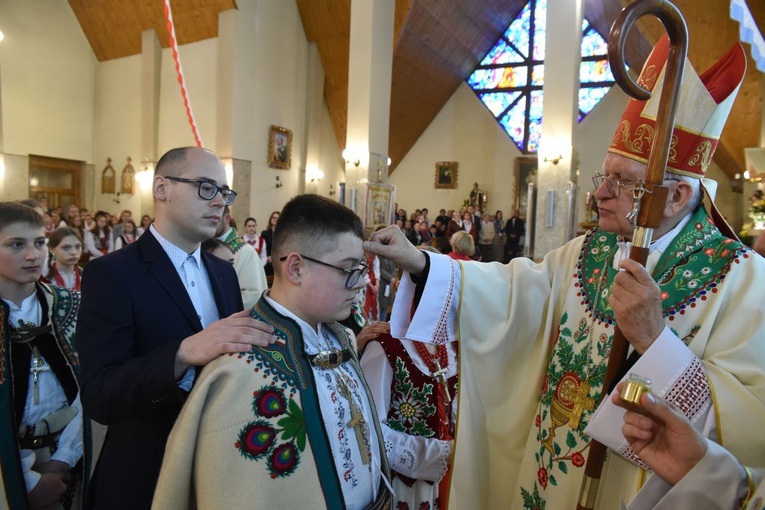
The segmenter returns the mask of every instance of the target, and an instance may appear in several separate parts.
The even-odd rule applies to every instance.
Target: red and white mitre
[[[668,158],[667,168],[675,172],[697,178],[703,178],[712,160],[719,138],[745,74],[747,61],[742,45],[738,41],[713,66],[699,77],[686,58],[682,86]],[[649,100],[630,99],[620,121],[608,151],[643,163],[647,163],[654,137],[661,90],[665,77],[667,59],[669,51],[669,38],[665,35],[655,46],[644,65],[638,83],[653,94]]]

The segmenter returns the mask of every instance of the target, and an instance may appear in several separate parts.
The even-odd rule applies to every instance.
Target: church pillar
[[[316,43],[308,43],[307,66],[306,109],[304,132],[306,135],[304,139],[303,156],[300,161],[305,161],[305,174],[303,182],[305,192],[319,194],[324,190],[328,191],[329,183],[323,181],[324,173],[320,166],[321,124],[321,117],[323,105],[324,73]]]
[[[5,200],[5,175],[6,171],[5,168],[4,147],[3,124],[3,117],[2,113],[3,109],[2,100],[2,74],[1,70],[2,66],[0,61],[0,199]],[[3,41],[0,37],[0,43]]]
[[[576,153],[573,148],[573,132],[578,119],[578,100],[581,28],[583,13],[583,0],[548,0],[545,50],[543,116],[542,134],[538,154],[538,164],[536,226],[534,236],[534,258],[541,258],[546,253],[566,243],[569,238],[570,223],[573,219],[569,218],[569,198],[575,190],[577,168]]]
[[[159,115],[162,49],[154,29],[142,31],[141,63],[141,158],[137,172],[137,185],[140,196],[141,215],[147,214],[154,218],[154,204],[151,186],[155,164],[160,156],[158,150]],[[139,219],[140,215],[134,214]]]
[[[251,64],[244,49],[252,47],[250,28],[246,23],[250,19],[247,11],[232,9],[220,12],[218,17],[217,82],[217,94],[216,147],[208,147],[216,152],[224,164],[229,186],[237,192],[237,197],[230,210],[232,217],[239,221],[239,228],[243,229],[243,220],[250,215],[250,209],[252,178],[252,161],[236,157],[245,153],[244,144],[253,143],[234,127],[252,125],[251,121],[246,118],[252,110],[251,100],[247,97],[252,94],[248,78]]]
[[[364,218],[366,184],[370,182],[383,182],[388,177],[388,144],[395,2],[388,0],[352,0],[349,60],[348,107],[346,145],[343,155],[346,162],[346,188],[345,203]]]

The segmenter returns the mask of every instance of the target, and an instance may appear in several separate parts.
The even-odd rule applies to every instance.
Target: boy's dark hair
[[[41,203],[37,200],[32,198],[28,198],[28,199],[19,200],[18,203],[22,204],[29,207],[33,209],[38,209],[45,210]]]
[[[209,253],[220,247],[224,247],[228,248],[228,245],[224,242],[216,238],[211,238],[206,240],[201,243],[201,250]]]
[[[52,249],[56,248],[65,237],[69,236],[73,236],[77,238],[82,243],[82,238],[78,230],[74,228],[70,227],[61,227],[53,231],[50,236],[48,240],[48,247]]]
[[[292,252],[297,251],[312,255],[320,255],[329,251],[337,242],[336,237],[341,234],[350,233],[362,240],[364,232],[361,220],[352,210],[337,202],[328,198],[313,194],[304,194],[291,199],[284,207],[277,222],[273,237],[272,256],[273,261]]]
[[[44,225],[44,219],[37,211],[26,205],[16,202],[0,202],[0,231],[13,224],[20,223],[24,223],[36,228],[42,228]]]

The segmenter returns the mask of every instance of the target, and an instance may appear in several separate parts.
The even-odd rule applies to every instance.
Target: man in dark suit
[[[517,257],[520,256],[520,239],[525,233],[525,225],[524,220],[520,218],[518,209],[515,209],[512,217],[506,222],[505,229],[506,238],[505,251],[505,262]]]
[[[126,248],[90,262],[82,280],[82,300],[76,336],[82,370],[82,402],[89,417],[109,427],[92,481],[86,507],[102,509],[142,509],[150,507],[168,435],[194,381],[197,369],[223,353],[249,351],[251,343],[264,346],[273,343],[272,328],[248,317],[249,310],[244,312],[237,278],[232,266],[200,250],[200,243],[214,236],[226,205],[230,205],[237,194],[227,187],[224,166],[213,152],[198,148],[183,148],[170,150],[157,164],[152,187],[156,205],[155,222],[137,241]]]

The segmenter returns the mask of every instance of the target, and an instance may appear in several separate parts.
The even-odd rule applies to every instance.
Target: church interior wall
[[[0,0],[0,17],[6,37],[0,47],[0,81],[5,169],[1,191],[3,199],[25,198],[28,193],[28,153],[86,161],[89,170],[82,183],[86,208],[111,210],[132,209],[135,215],[153,214],[149,192],[138,185],[135,195],[102,195],[100,176],[109,156],[119,177],[129,155],[136,171],[142,171],[141,120],[141,54],[98,63],[76,19],[65,0],[44,3]],[[331,183],[337,199],[337,183],[344,180],[343,164],[326,105],[322,103],[319,125],[318,165],[325,177],[318,183],[306,186],[306,97],[311,87],[324,87],[308,77],[308,44],[295,2],[259,2],[255,0],[239,0],[236,23],[237,30],[232,87],[235,103],[230,116],[222,115],[220,102],[219,39],[211,39],[179,47],[194,113],[206,145],[223,157],[251,161],[248,200],[249,214],[259,219],[263,228],[269,212],[280,209],[289,198],[304,191],[329,195]],[[387,180],[397,186],[397,203],[409,211],[427,206],[434,217],[439,209],[460,207],[475,183],[488,192],[487,210],[511,213],[514,202],[514,160],[522,154],[470,89],[463,82]],[[590,175],[601,168],[603,157],[627,99],[622,92],[614,88],[574,131],[574,137],[580,168],[577,214],[584,213],[584,194],[591,190]],[[194,144],[176,78],[170,49],[162,49],[158,141],[158,156],[171,147]],[[267,167],[267,136],[271,124],[293,130],[291,170],[279,170]],[[719,180],[718,205],[736,228],[740,222],[740,197],[732,193],[724,175],[714,166],[709,175]],[[457,189],[434,189],[435,162],[456,160],[459,164]],[[230,142],[219,141],[221,122],[232,122]],[[276,188],[276,175],[284,186]]]
[[[2,198],[6,200],[28,197],[28,155],[33,154],[92,162],[94,153],[96,60],[74,14],[64,0],[41,3],[0,0],[0,18],[3,22],[4,40],[0,46],[0,83],[3,131],[2,150],[6,162],[3,174]]]
[[[462,83],[390,176],[389,182],[397,186],[396,199],[399,207],[405,209],[410,214],[416,209],[428,208],[433,219],[441,208],[448,209],[460,208],[469,195],[475,181],[488,192],[488,208],[493,211],[501,209],[507,213],[510,207],[513,192],[512,179],[514,158],[523,155],[467,85]],[[435,189],[435,163],[442,161],[454,161],[458,162],[457,189]],[[509,181],[504,175],[511,175]]]
[[[2,81],[4,152],[18,155],[39,154],[68,159],[91,161],[93,157],[96,60],[74,14],[65,1],[45,2],[44,6],[36,2],[20,2],[1,0],[0,5],[0,17],[3,21],[4,40],[0,48],[0,69]]]
[[[142,214],[140,201],[143,190],[138,182],[134,194],[102,194],[101,177],[109,157],[116,174],[116,188],[119,189],[120,177],[129,157],[136,172],[142,171],[141,136],[141,54],[106,61],[98,63],[96,104],[95,172],[85,180],[90,192],[86,197],[85,206],[92,210],[104,210],[114,213],[125,209]]]

